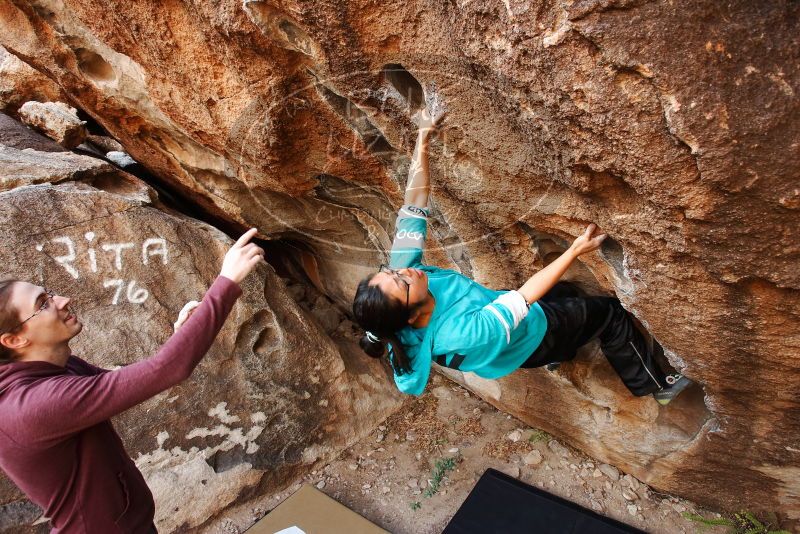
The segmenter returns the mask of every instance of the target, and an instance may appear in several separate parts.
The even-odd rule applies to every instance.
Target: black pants
[[[643,396],[652,393],[666,386],[665,375],[656,361],[657,352],[663,353],[663,349],[653,340],[652,350],[617,298],[573,296],[568,286],[559,285],[539,302],[547,318],[548,326],[542,343],[521,367],[526,368],[540,367],[552,362],[568,361],[574,358],[578,349],[594,339],[599,338],[601,349],[617,373],[634,396]]]

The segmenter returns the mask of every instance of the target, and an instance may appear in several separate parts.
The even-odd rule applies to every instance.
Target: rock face
[[[348,321],[328,315],[328,332],[291,297],[284,282],[271,267],[261,267],[243,283],[243,293],[215,344],[189,380],[122,414],[114,420],[129,452],[145,475],[157,502],[157,525],[161,533],[199,526],[233,502],[256,492],[279,489],[305,473],[319,460],[328,459],[370,431],[373,422],[384,418],[398,407],[399,394],[393,394],[380,363],[357,358]],[[3,277],[21,278],[47,286],[74,299],[74,305],[85,326],[72,345],[75,353],[105,368],[126,365],[153,354],[169,336],[178,312],[186,301],[199,300],[220,269],[223,255],[233,241],[214,228],[169,210],[146,184],[102,161],[65,152],[44,152],[3,147],[2,156],[24,158],[9,170],[7,159],[0,160],[0,173],[5,177],[29,165],[44,175],[50,169],[57,184],[42,183],[0,192],[0,260],[4,266]],[[39,515],[8,480],[0,482],[0,524],[6,528],[29,524]]]
[[[456,267],[489,287],[512,287],[551,259],[592,220],[612,236],[600,253],[587,258],[568,275],[590,292],[616,294],[666,348],[670,362],[700,385],[661,410],[649,399],[631,399],[601,357],[589,351],[555,373],[521,371],[495,383],[455,376],[498,406],[658,488],[717,506],[779,512],[800,519],[798,324],[800,305],[800,190],[795,179],[800,165],[800,112],[796,2],[581,1],[571,2],[383,2],[236,1],[147,4],[77,0],[61,3],[34,0],[0,4],[0,43],[56,82],[174,194],[215,219],[237,225],[257,224],[278,250],[292,253],[311,281],[339,305],[348,305],[357,281],[383,260],[414,140],[412,113],[425,103],[447,106],[449,131],[433,148],[434,218],[428,261]]]
[[[18,110],[25,102],[33,100],[43,102],[66,101],[67,97],[54,82],[0,46],[0,112],[15,116]]]

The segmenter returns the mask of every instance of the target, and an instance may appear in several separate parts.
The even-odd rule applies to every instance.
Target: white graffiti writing
[[[90,268],[92,272],[97,272],[98,270],[97,266],[96,253],[93,248],[89,248],[88,253],[90,264]],[[94,232],[88,232],[84,235],[88,242],[92,242],[95,236]]]
[[[145,240],[142,246],[142,261],[144,265],[148,265],[150,256],[159,255],[162,257],[162,262],[165,266],[168,262],[168,258],[166,240],[162,238],[150,238]],[[159,247],[151,249],[150,247],[155,247]]]
[[[127,242],[93,244],[96,237],[95,232],[89,231],[84,234],[87,246],[85,258],[88,269],[91,273],[96,273],[100,270],[98,259],[98,248],[106,254],[103,256],[116,272],[123,272],[126,262],[130,264],[132,257],[125,252],[136,247],[135,243]],[[53,260],[63,267],[68,274],[77,280],[82,277],[78,265],[84,257],[82,253],[77,250],[75,243],[70,237],[64,236],[51,239],[48,244],[42,243],[36,245],[36,251],[44,252],[47,244],[48,254]],[[121,278],[105,279],[102,284],[104,288],[116,288],[111,300],[112,305],[117,305],[125,301],[135,304],[142,304],[149,298],[149,291],[143,287],[139,287],[137,280],[125,280]],[[169,260],[167,243],[166,239],[159,237],[151,237],[144,240],[141,246],[141,257],[142,265],[148,266],[154,256],[159,256],[163,265],[167,265]]]
[[[149,292],[143,288],[136,288],[136,281],[130,281],[127,286],[127,292],[126,296],[128,301],[136,304],[140,304],[146,301],[149,296]],[[112,304],[117,305],[119,302],[122,291],[125,286],[125,281],[120,279],[116,279],[112,280],[105,280],[103,284],[105,288],[117,286],[117,289],[112,300]]]
[[[62,265],[67,271],[71,275],[77,280],[79,277],[79,273],[71,264],[76,258],[74,245],[71,239],[67,237],[60,237],[52,240],[52,242],[64,244],[67,248],[67,254],[59,256],[53,257],[54,260]]]
[[[104,251],[112,251],[115,253],[114,262],[115,267],[118,271],[122,271],[122,250],[127,249],[133,248],[133,243],[119,243],[115,244],[105,244],[101,246]]]

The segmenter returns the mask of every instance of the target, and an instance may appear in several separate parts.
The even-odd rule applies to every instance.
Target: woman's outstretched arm
[[[554,286],[576,258],[583,254],[596,250],[605,238],[606,234],[593,235],[597,228],[596,224],[590,224],[584,233],[576,239],[570,247],[562,255],[531,277],[518,291],[525,299],[528,304],[535,302],[543,296]]]
[[[404,205],[411,205],[421,208],[427,208],[430,190],[430,179],[428,150],[430,137],[436,131],[443,115],[432,117],[426,108],[419,112],[419,128],[414,152],[409,170],[409,175],[404,200]]]

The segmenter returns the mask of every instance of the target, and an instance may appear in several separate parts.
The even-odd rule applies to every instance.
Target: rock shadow
[[[388,141],[381,131],[370,119],[367,113],[346,97],[340,95],[319,81],[316,86],[318,92],[324,101],[356,132],[363,142],[367,150],[380,159],[391,160],[397,155],[397,151]]]
[[[425,108],[425,97],[423,87],[417,79],[400,64],[391,63],[385,65],[381,72],[383,78],[389,85],[395,89],[408,104],[410,114]]]

